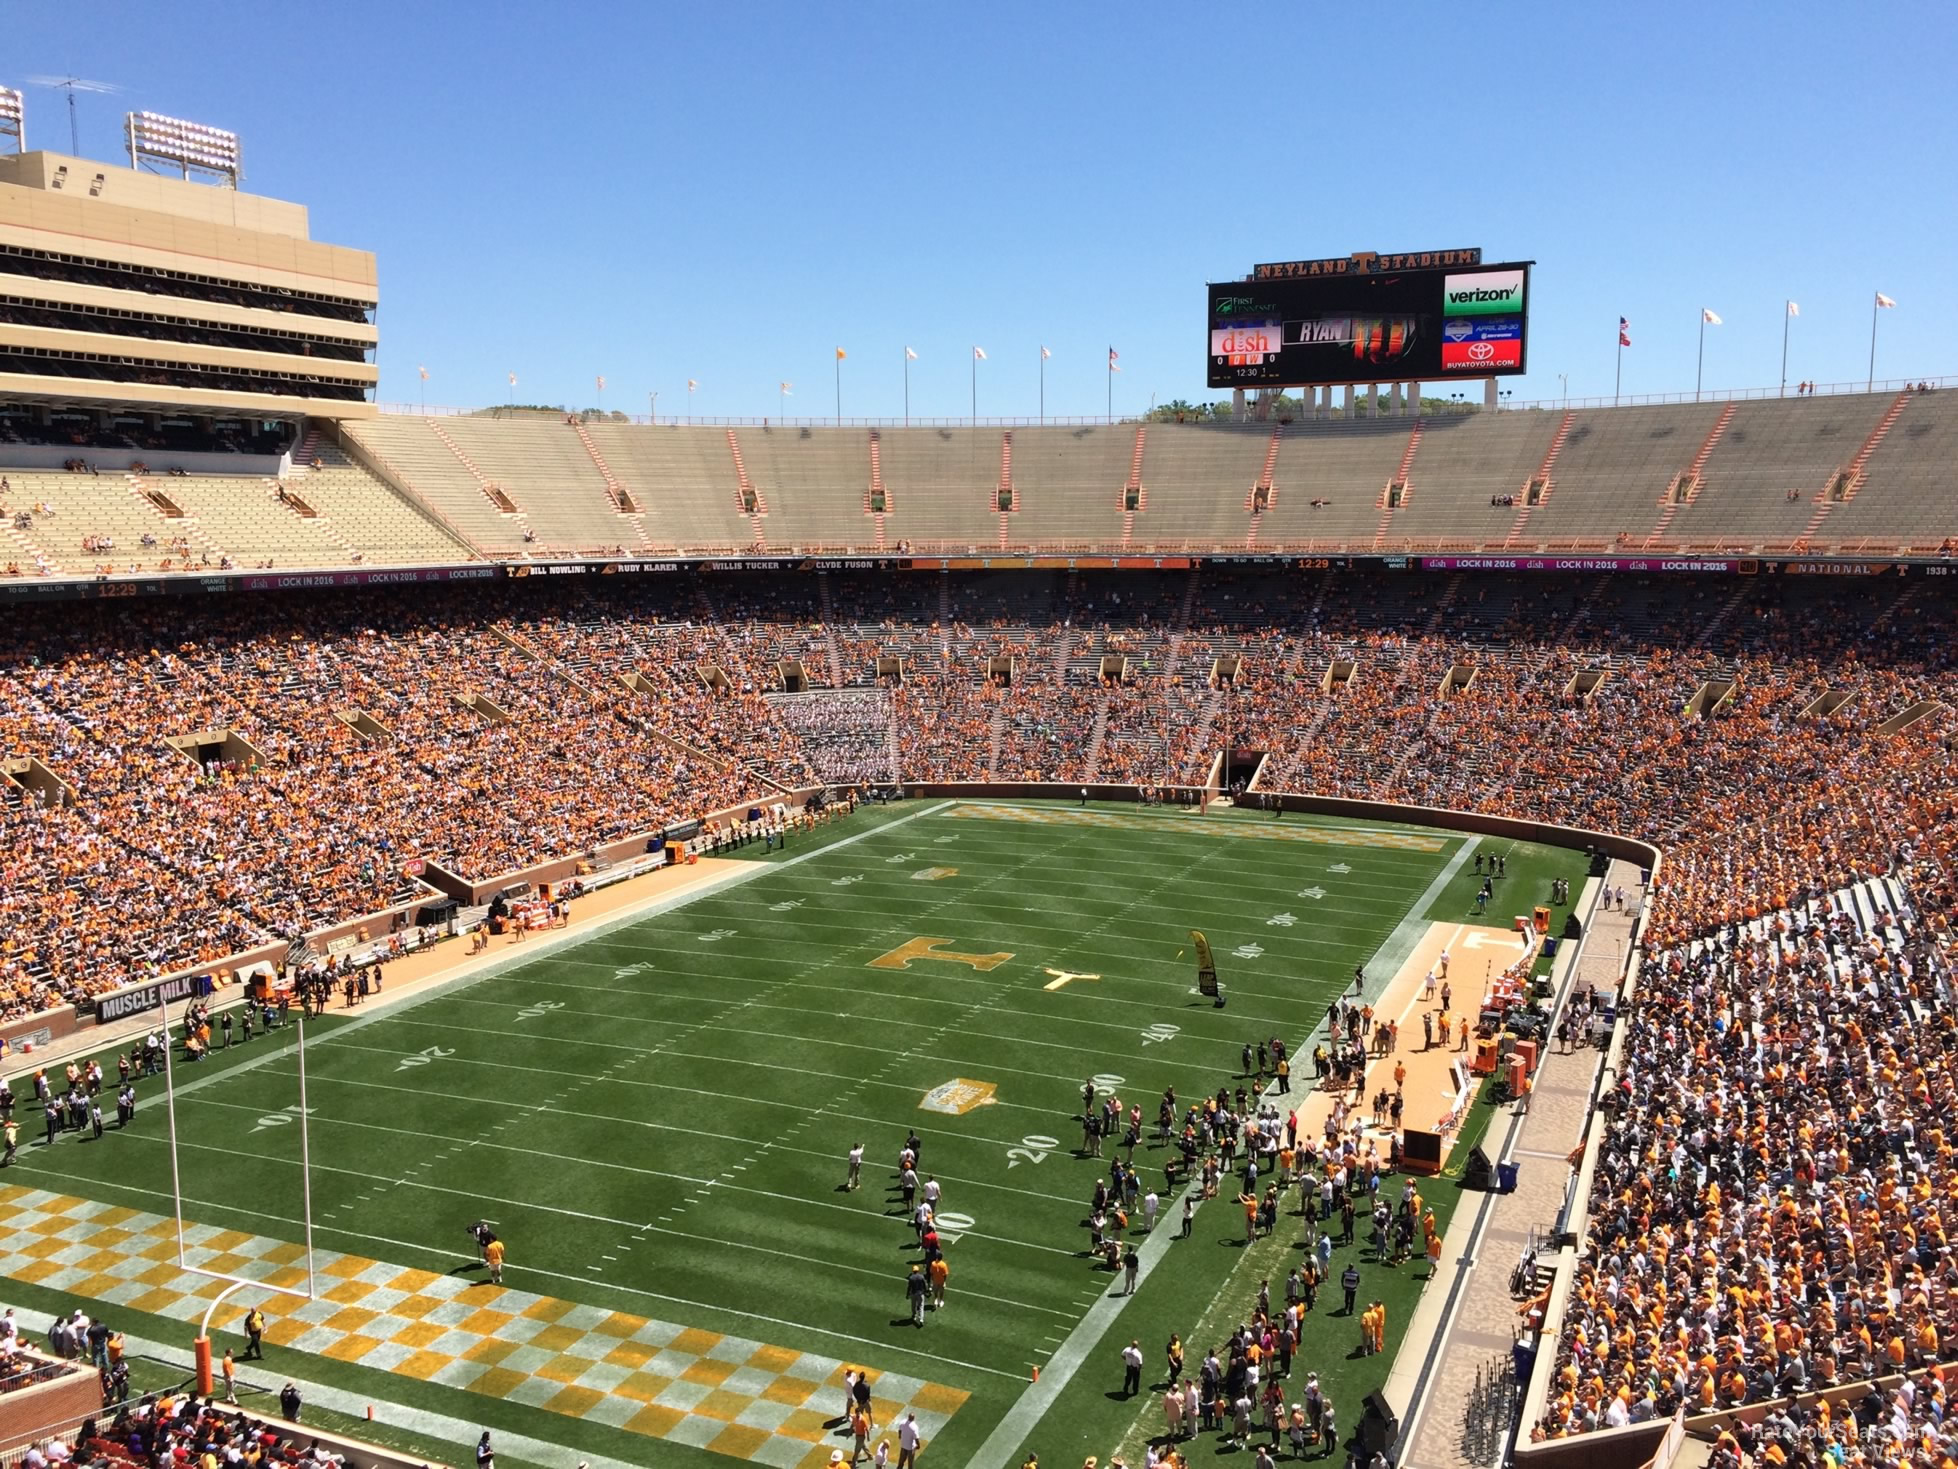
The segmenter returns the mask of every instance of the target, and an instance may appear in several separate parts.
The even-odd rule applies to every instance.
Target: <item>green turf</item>
[[[511,1246],[507,1285],[927,1377],[973,1394],[930,1450],[935,1462],[963,1465],[1111,1280],[1080,1257],[1086,1201],[1102,1165],[1073,1156],[1082,1081],[1097,1076],[1150,1115],[1165,1086],[1192,1100],[1232,1077],[1244,1041],[1283,1033],[1302,1055],[1330,1000],[1409,912],[1463,839],[1439,833],[1431,852],[1366,846],[1370,825],[1096,806],[1088,824],[1070,807],[1033,808],[1045,821],[986,819],[944,803],[913,801],[835,821],[776,853],[741,849],[760,863],[750,880],[577,944],[441,990],[370,1022],[337,1010],[307,1032],[313,1210],[318,1246],[440,1272],[468,1265],[464,1224],[490,1216]],[[187,1073],[203,1084],[178,1107],[185,1211],[199,1222],[297,1240],[301,1211],[298,1128],[272,1121],[298,1102],[290,1029]],[[1136,1405],[1112,1399],[1120,1345],[1140,1335],[1153,1368],[1168,1330],[1190,1333],[1222,1289],[1249,1294],[1221,1211],[1187,1244],[1178,1243],[1108,1331],[1044,1425],[1103,1453],[1135,1425]],[[719,1456],[479,1395],[294,1352],[271,1369],[630,1462],[711,1465]],[[134,1128],[99,1145],[28,1149],[9,1180],[167,1213],[170,1156],[152,1092]],[[971,1219],[949,1250],[952,1307],[919,1332],[906,1324],[901,1285],[912,1239],[884,1185],[907,1126],[924,1137],[923,1167],[945,1183],[944,1211]],[[1346,1408],[1391,1358],[1339,1367],[1357,1331],[1321,1312],[1308,1332],[1307,1359],[1339,1375]],[[938,961],[877,970],[868,961],[922,935],[968,953],[1012,955],[987,973]],[[925,1092],[957,1077],[995,1083],[997,1103],[954,1117],[919,1110]],[[1191,993],[1190,927],[1209,933],[1231,1003],[1222,1011]],[[1510,860],[1513,889],[1576,873],[1582,859],[1541,850]],[[1397,1339],[1425,1267],[1405,1266],[1384,1284]],[[117,1308],[116,1325],[157,1341],[184,1337],[182,1326]],[[1464,919],[1474,882],[1461,876],[1434,901],[1432,917]],[[870,1149],[864,1189],[840,1193],[844,1152],[859,1139]],[[1326,844],[1272,839],[1253,823],[1337,838]],[[1259,1260],[1296,1242],[1299,1221],[1288,1217]],[[9,1285],[25,1306],[53,1310],[50,1293]],[[1048,991],[1049,969],[1101,975]],[[1160,1153],[1137,1152],[1159,1184]],[[1456,1190],[1434,1189],[1444,1219]]]

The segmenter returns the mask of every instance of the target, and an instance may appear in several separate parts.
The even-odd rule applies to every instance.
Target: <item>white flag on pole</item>
[[[1051,358],[1051,351],[1044,346],[1039,349],[1042,360]]]
[[[906,360],[918,360],[918,354],[911,348],[907,346],[904,349]]]
[[[987,360],[987,354],[983,348],[976,346],[973,349],[974,360]]]
[[[1705,324],[1722,325],[1722,318],[1711,309],[1703,308],[1703,321]]]
[[[1880,308],[1895,308],[1897,304],[1895,300],[1878,291],[1875,296],[1875,305]]]
[[[1787,302],[1787,315],[1792,318],[1798,318],[1800,315],[1799,304],[1791,300]]]

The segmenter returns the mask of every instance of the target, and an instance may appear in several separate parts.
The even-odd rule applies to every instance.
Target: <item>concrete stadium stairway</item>
[[[1560,1215],[1571,1174],[1567,1158],[1582,1141],[1591,1118],[1594,1084],[1604,1053],[1587,1048],[1560,1055],[1552,1047],[1539,1066],[1527,1114],[1505,1105],[1481,1145],[1492,1161],[1513,1161],[1519,1168],[1515,1192],[1468,1195],[1450,1225],[1438,1274],[1419,1301],[1383,1393],[1404,1418],[1398,1469],[1481,1469],[1500,1461],[1522,1385],[1514,1382],[1510,1351],[1517,1338],[1517,1300],[1509,1290],[1511,1273],[1524,1248],[1550,1231]],[[1582,952],[1557,997],[1560,1011],[1573,990],[1589,985],[1613,993],[1634,925],[1631,915],[1614,910],[1589,912]],[[1605,880],[1643,898],[1636,867],[1616,861]],[[1573,910],[1583,914],[1600,880],[1588,879]]]

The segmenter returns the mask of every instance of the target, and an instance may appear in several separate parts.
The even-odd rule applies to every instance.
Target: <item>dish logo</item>
[[[1451,274],[1444,277],[1443,312],[1445,317],[1497,315],[1519,315],[1524,308],[1525,271],[1509,270]]]

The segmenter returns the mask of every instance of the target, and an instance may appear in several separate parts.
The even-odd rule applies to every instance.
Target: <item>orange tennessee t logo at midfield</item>
[[[1011,952],[997,952],[989,954],[968,954],[941,948],[953,940],[933,937],[917,937],[869,962],[867,967],[902,970],[909,968],[913,960],[931,960],[965,964],[981,972],[989,971],[1014,958]]]

